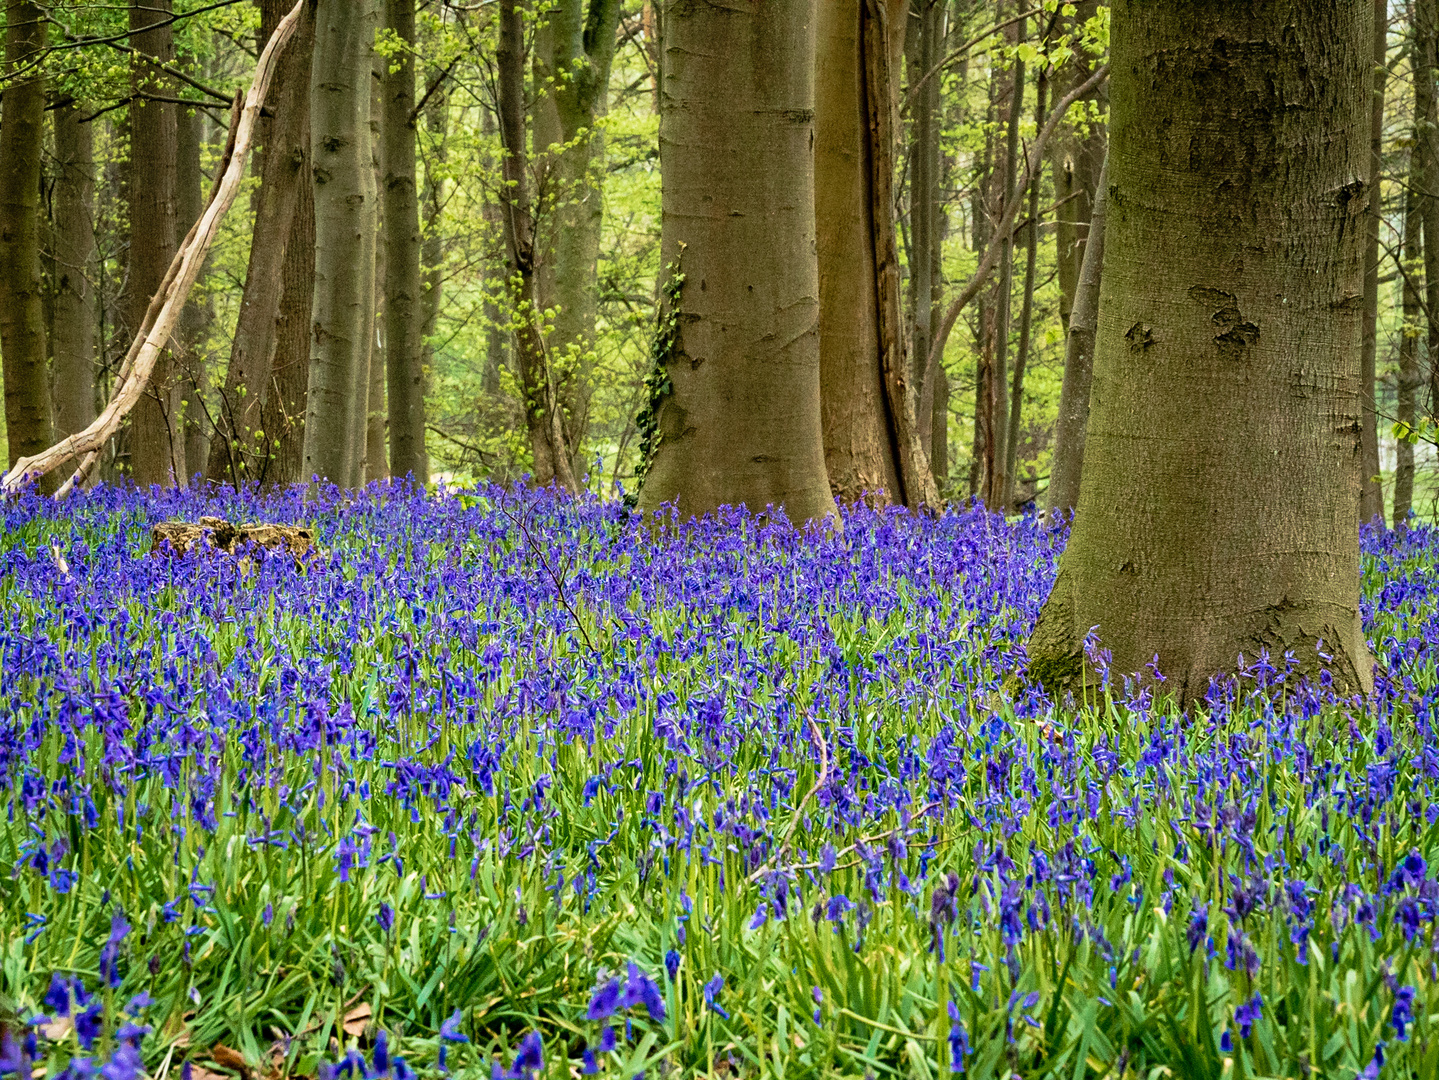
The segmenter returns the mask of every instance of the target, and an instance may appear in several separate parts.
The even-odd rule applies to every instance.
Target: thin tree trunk
[[[205,344],[214,315],[213,306],[208,297],[196,297],[193,292],[182,313],[173,351],[182,397],[186,465],[192,479],[204,469],[208,456],[211,425],[206,413],[207,378]],[[203,213],[206,194],[200,157],[203,144],[202,129],[203,120],[199,110],[177,109],[177,233],[187,232]],[[197,288],[204,278],[203,269]]]
[[[638,503],[647,512],[673,502],[685,516],[708,514],[721,506],[743,504],[756,512],[777,506],[795,523],[833,519],[837,514],[826,471],[820,415],[819,286],[815,252],[814,137],[815,12],[813,0],[780,0],[760,5],[724,6],[665,0],[664,19],[666,65],[660,147],[664,180],[661,265],[669,276],[661,318],[661,385],[652,403],[655,445]]]
[[[260,415],[270,452],[264,459],[260,479],[267,485],[288,485],[304,482],[304,439],[311,352],[311,323],[315,290],[316,239],[315,186],[301,181],[283,258],[278,316],[275,327],[271,378]],[[311,157],[308,114],[298,144],[304,148],[300,172],[308,176]]]
[[[1401,276],[1403,322],[1399,347],[1399,367],[1397,383],[1397,421],[1404,433],[1414,430],[1416,418],[1416,392],[1423,382],[1419,372],[1418,343],[1420,333],[1421,303],[1415,280],[1421,268],[1422,252],[1420,201],[1413,183],[1421,178],[1414,175],[1411,163],[1411,183],[1405,197],[1403,259],[1405,271]],[[1415,472],[1414,445],[1406,436],[1397,439],[1392,521],[1396,528],[1403,527],[1412,509]],[[1417,131],[1411,160],[1417,160]]]
[[[557,381],[572,471],[579,480],[587,463],[583,460],[593,386],[593,367],[597,310],[597,277],[603,215],[602,193],[595,177],[596,164],[604,162],[604,137],[599,122],[607,114],[609,81],[622,5],[619,0],[551,0],[543,28],[536,36],[536,75],[556,79],[535,107],[536,151],[545,150],[552,140],[564,149],[547,152],[553,207],[542,230],[545,252],[539,261],[551,270],[540,275],[540,307],[556,309],[548,346]],[[546,116],[553,128],[550,137],[540,137]]]
[[[505,158],[503,164],[504,194],[501,201],[505,224],[507,260],[511,278],[518,278],[516,343],[523,390],[527,429],[534,459],[533,481],[541,485],[553,483],[571,492],[580,491],[571,468],[571,455],[564,428],[554,370],[539,320],[534,224],[528,184],[525,134],[524,33],[518,0],[501,0],[497,66],[500,127]]]
[[[1175,699],[1187,704],[1204,695],[1214,676],[1231,673],[1265,651],[1277,661],[1291,651],[1303,672],[1331,669],[1337,685],[1365,693],[1372,687],[1372,660],[1361,628],[1358,531],[1361,396],[1359,344],[1368,192],[1353,170],[1364,158],[1372,70],[1370,0],[1269,0],[1206,6],[1116,0],[1112,8],[1110,201],[1092,402],[1078,510],[1055,584],[1028,645],[1029,673],[1056,693],[1081,689],[1089,629],[1096,626],[1116,679],[1155,661]]]
[[[425,109],[426,143],[428,153],[422,202],[424,217],[422,249],[424,284],[422,296],[421,367],[422,391],[433,374],[435,366],[435,344],[444,293],[444,240],[443,235],[445,190],[443,171],[448,159],[449,115],[449,95],[442,85],[431,94]],[[440,77],[439,70],[431,70],[430,81]],[[428,458],[426,454],[426,475],[428,475]]]
[[[412,476],[420,484],[428,483],[429,470],[425,444],[424,309],[421,276],[422,248],[416,178],[417,130],[414,49],[415,43],[415,0],[386,0],[386,25],[405,46],[386,68],[384,103],[384,193],[386,268],[385,323],[389,431],[391,472],[398,477]]]
[[[237,485],[248,479],[274,478],[276,472],[267,465],[288,428],[301,428],[303,412],[286,423],[287,410],[267,408],[276,381],[277,329],[298,205],[307,197],[312,217],[309,234],[313,243],[313,193],[304,194],[313,184],[310,141],[311,69],[315,46],[315,5],[306,6],[291,45],[279,61],[271,96],[273,116],[261,132],[260,186],[254,204],[255,223],[244,290],[224,384],[219,400],[206,476]],[[260,40],[267,40],[290,6],[286,0],[262,0]],[[311,300],[306,296],[304,351],[308,367],[308,310]],[[299,481],[298,468],[284,472],[289,482]],[[271,427],[270,417],[286,422],[285,429]]]
[[[1055,249],[1061,323],[1066,336],[1082,268],[1089,224],[1098,190],[1098,177],[1104,161],[1107,143],[1106,123],[1081,120],[1065,124],[1052,143],[1049,151],[1056,208],[1054,226]],[[1056,73],[1053,88],[1056,101],[1086,80],[1090,73],[1089,58],[1081,51],[1077,51]],[[1063,18],[1061,25],[1067,33],[1075,35],[1097,14],[1099,0],[1077,0],[1074,15]],[[1102,86],[1093,91],[1092,100],[1103,101],[1107,90]]]
[[[990,459],[992,471],[987,487],[989,509],[1004,512],[1009,491],[1007,448],[1010,409],[1009,360],[1014,256],[1013,231],[1006,230],[1001,239],[1000,265],[994,365],[992,376],[993,406],[991,427],[994,446]],[[1007,130],[1004,154],[1004,175],[1002,208],[1011,206],[1016,198],[1017,172],[1020,148],[1018,134],[1025,87],[1025,65],[1022,59],[1015,59],[1008,79]],[[1020,19],[1014,27],[1014,41],[1023,42],[1026,32],[1026,20]]]
[[[386,391],[388,344],[386,332],[388,281],[384,185],[384,123],[385,109],[384,90],[387,61],[378,49],[372,49],[372,67],[370,121],[371,183],[374,195],[373,223],[370,229],[373,263],[373,298],[370,307],[370,355],[368,360],[364,438],[365,454],[363,475],[357,478],[357,484],[385,479],[389,477]],[[375,0],[377,20],[384,17],[385,0]]]
[[[159,289],[177,249],[177,106],[165,101],[139,100],[130,108],[130,236],[126,310],[130,332],[138,332],[151,301]],[[138,485],[184,486],[188,479],[183,428],[183,386],[167,349],[158,360],[144,394],[131,417],[131,459],[133,478]],[[132,58],[132,84],[135,94],[174,98],[170,78],[141,58],[146,55],[168,65],[175,61],[171,16],[172,0],[131,0],[129,7],[130,44],[138,54]]]
[[[51,341],[53,360],[53,395],[56,435],[61,438],[84,430],[96,417],[96,313],[91,281],[96,254],[94,124],[78,122],[83,109],[74,103],[53,110],[56,159],[54,206],[55,279],[53,307],[55,328]]]
[[[1439,98],[1435,92],[1435,72],[1439,65],[1439,0],[1415,0],[1416,24],[1423,60],[1415,75],[1416,115],[1422,119],[1422,128],[1417,145],[1423,177],[1415,182],[1420,198],[1427,320],[1426,340],[1430,383],[1429,408],[1431,416],[1439,416]]]
[[[44,126],[45,89],[43,77],[38,74],[7,85],[3,97],[3,123],[0,127],[0,352],[3,356],[4,401],[9,464],[45,450],[53,441],[53,417],[48,379],[40,241],[40,199]],[[47,24],[39,7],[27,0],[7,0],[6,55],[7,74],[27,66],[46,48]],[[54,491],[55,480],[45,482],[44,490]]]
[[[312,342],[304,431],[304,475],[352,487],[363,472],[365,411],[374,297],[373,179],[368,118],[370,96],[372,21],[357,15],[349,0],[318,0],[311,111],[315,217],[315,272]]]
[[[1014,366],[1005,454],[1006,489],[1003,502],[1006,511],[1014,509],[1019,443],[1022,424],[1024,383],[1031,342],[1038,248],[1040,172],[1032,176],[1028,192],[1028,225],[1026,231],[1026,265],[1018,342]],[[1042,129],[1046,118],[1047,82],[1041,72],[1036,91],[1036,130]]]
[[[502,322],[499,300],[506,290],[505,257],[503,250],[497,255],[486,252],[483,311],[486,343],[485,364],[482,374],[482,391],[491,396],[499,394],[501,389],[501,371],[506,368],[509,344],[509,337]],[[499,235],[504,235],[504,214],[500,202],[487,192],[482,207],[482,215],[487,227]],[[495,136],[497,129],[495,112],[481,106],[482,135]],[[493,170],[494,164],[487,151],[485,165],[486,170]]]
[[[1366,221],[1366,240],[1360,375],[1363,404],[1360,469],[1361,477],[1361,496],[1359,515],[1361,522],[1383,521],[1384,510],[1379,457],[1376,403],[1376,368],[1378,333],[1379,274],[1379,237],[1382,219],[1382,182],[1383,122],[1387,69],[1388,0],[1372,0],[1373,16],[1372,58],[1373,62],[1370,100],[1370,144],[1368,180],[1369,215]]]
[[[876,169],[868,119],[863,42],[864,0],[825,0],[816,8],[815,151],[815,206],[818,267],[822,424],[827,472],[835,498],[848,504],[866,499],[882,503],[906,501],[900,474],[898,434],[890,420],[879,342],[880,296],[875,238],[873,185]],[[891,4],[891,19],[901,25],[909,0]]]
[[[1071,517],[1078,502],[1084,458],[1100,297],[1108,201],[1108,161],[1107,156],[1098,174],[1097,193],[1091,214],[1084,256],[1066,336],[1066,353],[1059,409],[1055,429],[1055,446],[1048,493],[1048,504],[1052,521],[1058,523]]]
[[[991,442],[988,438],[988,420],[991,414],[991,397],[990,392],[993,352],[994,294],[997,290],[993,287],[979,292],[975,362],[973,428],[968,488],[970,500],[984,500],[990,470],[987,463]],[[992,130],[996,108],[997,80],[992,77],[989,81],[983,156],[973,181],[971,199],[971,246],[977,253],[988,249],[991,237],[989,210],[991,189],[996,181],[994,166],[996,144]]]

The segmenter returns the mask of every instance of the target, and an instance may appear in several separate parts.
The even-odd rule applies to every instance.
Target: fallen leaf
[[[190,1068],[191,1080],[234,1080],[229,1074],[218,1072],[197,1064],[190,1062]]]
[[[217,1044],[210,1049],[210,1055],[213,1061],[225,1068],[232,1069],[239,1072],[243,1075],[249,1075],[249,1065],[241,1053],[222,1044]]]
[[[361,1036],[372,1017],[371,1007],[368,1003],[362,1002],[344,1014],[342,1026],[346,1034],[353,1037]]]
[[[66,1038],[73,1029],[73,1023],[70,1017],[62,1017],[48,1024],[39,1026],[40,1033],[47,1039],[51,1041],[60,1041]]]

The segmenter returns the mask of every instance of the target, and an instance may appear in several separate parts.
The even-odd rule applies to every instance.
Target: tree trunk
[[[428,155],[425,170],[425,181],[422,202],[424,217],[422,256],[424,283],[422,295],[421,368],[422,387],[432,376],[435,364],[435,342],[443,297],[444,273],[443,213],[445,193],[443,172],[447,159],[449,100],[447,91],[441,86],[431,94],[425,108]],[[438,69],[430,71],[430,81],[442,77]],[[428,477],[428,459],[426,455],[426,473]],[[481,107],[486,116],[490,113]]]
[[[1010,484],[1007,438],[1010,412],[1009,360],[1014,258],[1013,234],[1002,235],[995,329],[995,350],[992,377],[992,401],[991,435],[994,445],[990,456],[991,474],[987,487],[989,509],[1002,512],[1006,510]],[[1018,134],[1025,87],[1025,63],[1016,58],[1007,79],[1008,88],[1006,112],[1007,131],[1005,144],[1001,209],[1012,205],[1016,195],[1018,161],[1020,150]],[[1013,41],[1021,43],[1025,39],[1026,19],[1020,18],[1013,29]],[[1009,10],[1002,0],[999,11]]]
[[[607,113],[608,87],[622,5],[618,0],[554,0],[545,14],[545,25],[536,38],[536,76],[556,79],[535,107],[536,150],[548,152],[547,170],[555,205],[543,227],[545,253],[542,262],[550,263],[551,273],[541,275],[540,307],[557,310],[548,345],[556,373],[572,470],[579,480],[587,464],[583,459],[592,392],[597,302],[597,276],[603,214],[602,193],[595,177],[596,164],[604,161],[604,140],[598,122]],[[557,142],[565,149],[548,153],[550,142]],[[541,138],[543,127],[552,127],[553,137]]]
[[[509,338],[502,320],[499,299],[505,294],[505,257],[496,257],[487,250],[484,263],[485,273],[483,311],[486,347],[484,368],[482,374],[482,391],[489,396],[498,395],[501,390],[501,372],[507,365]],[[501,235],[504,231],[504,217],[502,205],[487,192],[482,207],[482,214],[486,227]],[[482,135],[493,136],[496,132],[496,117],[493,111],[481,106]],[[484,167],[492,170],[495,164],[486,153]]]
[[[1422,133],[1417,144],[1423,177],[1414,184],[1420,196],[1427,321],[1427,351],[1429,362],[1431,416],[1439,416],[1439,98],[1435,91],[1435,72],[1439,65],[1439,0],[1415,0],[1416,27],[1423,58],[1421,66],[1415,76],[1416,116],[1422,120]]]
[[[1059,409],[1055,427],[1055,445],[1047,503],[1054,523],[1071,518],[1078,501],[1084,460],[1101,286],[1108,202],[1108,160],[1107,155],[1098,174],[1098,189],[1092,208],[1082,268],[1077,284],[1072,312],[1067,325],[1065,362]]]
[[[304,435],[304,478],[314,477],[353,487],[363,470],[365,448],[363,442],[374,294],[374,189],[368,114],[372,76],[371,49],[373,22],[357,14],[349,0],[318,0],[311,111],[315,218],[315,277],[312,318],[312,340]]]
[[[1368,161],[1368,181],[1369,215],[1366,220],[1366,240],[1360,377],[1363,406],[1360,468],[1361,478],[1361,496],[1359,515],[1361,522],[1383,521],[1384,511],[1378,443],[1376,401],[1376,368],[1378,333],[1379,269],[1379,238],[1382,220],[1382,173],[1383,125],[1387,67],[1388,0],[1371,0],[1374,11],[1372,30],[1372,90],[1369,98],[1370,118],[1370,151]]]
[[[1067,334],[1083,264],[1085,246],[1107,145],[1107,128],[1103,122],[1079,121],[1065,124],[1051,145],[1050,158],[1056,207],[1054,231],[1057,263],[1056,274],[1060,289],[1060,313],[1063,330]],[[1054,82],[1054,95],[1057,100],[1085,81],[1091,73],[1089,58],[1076,50],[1076,55],[1057,70]],[[1074,15],[1063,20],[1064,29],[1073,36],[1097,13],[1099,0],[1078,0]],[[1102,86],[1093,93],[1093,100],[1103,101],[1108,91]]]
[[[416,177],[417,129],[414,48],[415,44],[415,0],[386,0],[386,24],[406,46],[386,68],[384,103],[384,194],[386,233],[386,265],[385,326],[389,429],[391,473],[399,477],[411,476],[421,484],[428,483],[429,470],[425,444],[424,306],[421,279],[422,250]]]
[[[215,313],[210,299],[192,294],[182,312],[175,339],[174,358],[181,393],[186,466],[191,478],[202,473],[208,458],[211,424],[206,412],[205,394],[208,385],[207,378],[205,343]],[[199,111],[180,108],[177,112],[177,234],[185,234],[204,212],[206,193],[200,157],[203,144],[202,128],[203,118]]]
[[[356,485],[389,478],[386,389],[388,345],[386,333],[387,259],[384,173],[385,111],[384,88],[388,62],[378,49],[372,49],[372,67],[370,120],[371,181],[374,199],[374,214],[371,227],[373,270],[369,333],[370,353],[367,369],[365,424],[363,435],[365,451],[363,475],[357,477]],[[377,21],[383,17],[385,0],[375,0]]]
[[[1420,333],[1421,303],[1416,279],[1421,270],[1422,252],[1420,199],[1414,187],[1423,177],[1416,174],[1411,162],[1411,182],[1405,198],[1403,253],[1404,272],[1401,276],[1403,322],[1399,347],[1399,368],[1397,382],[1397,421],[1403,434],[1397,439],[1392,521],[1396,528],[1403,527],[1412,509],[1415,471],[1414,446],[1406,434],[1414,429],[1416,418],[1416,393],[1422,382],[1419,371],[1418,342]],[[1419,140],[1416,130],[1411,161],[1417,160]]]
[[[47,366],[40,240],[40,198],[44,127],[45,87],[42,75],[8,84],[3,93],[3,123],[0,127],[0,353],[3,357],[4,402],[9,461],[11,467],[20,458],[42,452],[53,443],[53,421]],[[40,7],[27,0],[8,0],[6,30],[6,72],[13,72],[29,64],[46,49],[47,25]],[[54,491],[55,479],[42,484],[42,490]]]
[[[1368,692],[1373,667],[1360,623],[1358,530],[1361,405],[1359,356],[1367,189],[1354,170],[1364,159],[1372,77],[1371,0],[1255,0],[1243,5],[1154,4],[1146,0],[1115,0],[1112,11],[1110,207],[1092,404],[1078,510],[1059,574],[1029,643],[1030,672],[1054,692],[1080,688],[1086,634],[1095,626],[1116,674],[1137,672],[1157,656],[1168,690],[1185,703],[1203,696],[1211,680],[1266,651],[1277,662],[1291,649],[1303,670],[1314,673],[1325,653],[1338,684]]]
[[[140,99],[130,107],[130,235],[126,310],[129,333],[138,332],[150,303],[168,271],[177,248],[177,114],[173,103]],[[168,351],[160,356],[146,390],[131,417],[131,462],[134,481],[139,485],[184,486],[188,478],[185,458],[182,381]],[[130,44],[138,54],[132,58],[132,87],[135,94],[174,98],[174,89],[168,77],[140,57],[148,56],[168,65],[175,60],[171,14],[173,0],[131,0],[129,7]]]
[[[82,431],[97,417],[96,393],[95,310],[90,276],[95,263],[95,170],[93,124],[77,122],[83,113],[77,103],[56,108],[53,113],[56,160],[54,207],[55,282],[53,307],[55,328],[51,342],[53,361],[53,395],[56,435],[62,437]]]
[[[821,421],[818,273],[815,251],[814,124],[815,28],[813,0],[773,0],[764,4],[723,7],[665,0],[665,66],[660,146],[664,182],[661,264],[668,279],[661,316],[660,383],[653,404],[656,443],[638,503],[649,512],[673,502],[682,515],[704,515],[724,505],[743,504],[755,511],[779,506],[793,523],[831,519],[837,515],[826,471]]]
[[[898,434],[891,425],[880,358],[879,327],[880,294],[874,236],[873,194],[874,162],[867,111],[862,28],[864,0],[835,0],[816,5],[815,151],[815,204],[819,283],[819,322],[823,432],[826,467],[835,498],[847,504],[868,499],[884,503],[905,501],[899,471]],[[907,4],[891,3],[891,24],[902,26]]]
[[[280,298],[273,351],[272,376],[261,412],[261,424],[271,450],[263,460],[260,478],[263,484],[279,486],[300,483],[308,478],[304,475],[304,437],[311,350],[311,322],[315,290],[316,238],[315,189],[313,183],[300,182],[296,204],[286,243],[282,267]],[[311,155],[308,117],[298,144],[304,148],[301,169],[302,178],[309,176]]]
[[[313,185],[309,125],[312,59],[315,49],[315,5],[308,3],[289,47],[280,59],[270,95],[272,119],[262,120],[260,165],[261,182],[254,204],[255,224],[242,300],[210,449],[207,478],[237,485],[248,479],[274,478],[268,463],[285,431],[269,426],[268,417],[273,415],[288,427],[300,428],[300,416],[266,408],[276,383],[277,328],[297,211],[303,192]],[[260,40],[267,40],[291,5],[284,0],[262,0]],[[308,343],[309,299],[305,299],[305,339]],[[298,480],[298,471],[286,474],[291,483]],[[307,196],[313,214],[313,193]]]
[[[550,352],[539,319],[535,231],[529,191],[525,135],[524,34],[518,0],[501,0],[497,73],[500,128],[504,153],[503,176],[506,191],[502,199],[509,277],[519,281],[515,301],[517,322],[516,341],[528,434],[534,460],[532,479],[538,485],[554,484],[577,494],[579,487],[571,468],[571,454],[561,413],[559,390]]]
[[[1005,455],[1006,490],[1003,504],[1006,511],[1014,509],[1019,443],[1022,423],[1024,383],[1031,343],[1034,297],[1036,281],[1038,245],[1040,173],[1036,172],[1032,178],[1028,192],[1028,224],[1025,235],[1026,261],[1019,334],[1013,376]],[[1042,129],[1046,118],[1047,82],[1041,72],[1036,91],[1036,130]]]

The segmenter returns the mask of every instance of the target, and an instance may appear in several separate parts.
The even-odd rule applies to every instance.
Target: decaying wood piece
[[[85,475],[102,448],[118,430],[124,418],[140,400],[152,372],[173,331],[222,221],[240,189],[255,127],[275,69],[277,58],[297,25],[306,0],[298,0],[288,15],[282,20],[257,63],[255,76],[232,125],[232,135],[223,174],[200,221],[194,226],[175,257],[159,294],[153,299],[143,326],[122,368],[122,376],[113,397],[101,415],[83,431],[70,436],[37,455],[20,459],[0,481],[0,491],[12,492],[81,455],[90,455],[56,494],[57,500],[64,498]]]
[[[264,548],[272,552],[288,552],[298,563],[319,552],[314,541],[314,534],[310,529],[289,525],[253,522],[236,525],[222,518],[207,516],[195,522],[173,521],[158,523],[151,528],[151,554],[155,556],[180,556],[205,543],[213,550],[232,556],[243,555],[247,549]]]

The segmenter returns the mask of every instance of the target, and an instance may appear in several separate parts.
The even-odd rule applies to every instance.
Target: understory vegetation
[[[6,1024],[0,1070],[65,1069],[68,1077],[335,1075],[639,1075],[1009,1077],[1436,1076],[1435,953],[1439,896],[1435,647],[1439,535],[1425,527],[1365,536],[1365,626],[1383,670],[1371,701],[1344,700],[1289,673],[1298,658],[1258,655],[1186,717],[1110,672],[1085,703],[1049,701],[1025,680],[1024,641],[1052,579],[1064,532],[971,509],[930,516],[852,509],[837,528],[806,533],[739,514],[652,529],[623,505],[494,486],[435,494],[378,486],[328,497],[124,493],[105,487],[59,507],[35,495],[6,502],[0,535],[0,987]],[[312,522],[315,554],[151,551],[151,523],[204,516]]]

